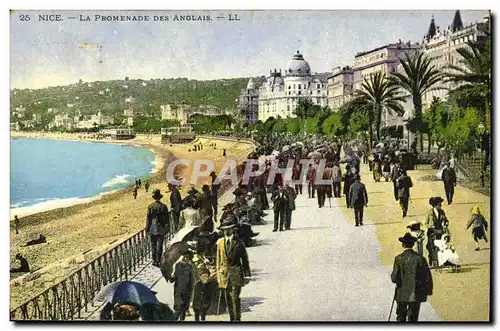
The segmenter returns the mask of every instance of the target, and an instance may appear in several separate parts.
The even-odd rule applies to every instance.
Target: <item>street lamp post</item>
[[[478,126],[477,131],[479,135],[480,139],[481,147],[481,175],[480,177],[481,181],[481,185],[483,189],[485,186],[485,166],[484,153],[483,142],[485,131],[485,127],[483,123],[480,123]]]

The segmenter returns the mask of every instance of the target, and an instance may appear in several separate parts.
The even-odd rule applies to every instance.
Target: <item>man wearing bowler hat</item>
[[[417,239],[407,232],[404,236],[399,238],[399,240],[404,248],[404,252],[395,257],[394,265],[391,277],[392,282],[396,284],[396,290],[394,299],[397,303],[396,313],[398,322],[417,322],[421,303],[426,301],[428,295],[432,295],[433,285],[432,276],[426,259],[412,249]]]
[[[170,197],[171,209],[173,221],[173,227],[174,231],[178,231],[179,229],[179,223],[180,213],[182,209],[182,200],[181,195],[178,189],[176,184],[172,183],[168,183],[171,191]]]
[[[220,293],[224,293],[230,316],[230,321],[241,321],[241,305],[240,298],[241,288],[248,283],[250,275],[250,267],[247,252],[244,243],[237,236],[234,230],[237,225],[235,216],[230,214],[226,218],[222,220],[222,225],[218,228],[223,231],[224,237],[217,240],[216,266],[217,272],[217,277]]]
[[[150,235],[152,248],[152,255],[153,265],[158,267],[161,261],[163,250],[163,244],[165,235],[167,234],[170,228],[169,210],[167,206],[160,201],[163,197],[159,189],[155,189],[152,194],[152,197],[155,201],[148,206],[146,226],[146,232]]]

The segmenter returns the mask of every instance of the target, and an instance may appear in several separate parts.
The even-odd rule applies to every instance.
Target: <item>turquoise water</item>
[[[43,139],[11,138],[10,208],[17,208],[49,203],[60,200],[75,199],[92,197],[104,192],[118,189],[135,183],[135,179],[148,177],[154,167],[155,154],[148,149],[132,146],[110,144]]]

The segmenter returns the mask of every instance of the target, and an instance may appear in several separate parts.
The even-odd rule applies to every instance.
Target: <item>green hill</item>
[[[129,80],[127,76],[124,80],[85,82],[64,86],[51,87],[33,90],[29,89],[12,89],[10,102],[11,112],[21,106],[27,109],[22,119],[31,119],[34,113],[42,114],[42,122],[46,124],[52,120],[56,114],[64,113],[73,116],[79,113],[83,115],[95,114],[100,110],[106,115],[111,115],[117,118],[123,115],[123,110],[131,106],[140,114],[146,116],[160,116],[160,105],[182,103],[196,106],[201,105],[213,105],[222,111],[235,109],[240,92],[247,85],[249,78],[224,79],[207,81],[189,80],[185,78],[169,79]],[[128,97],[134,97],[133,103],[125,102]],[[17,114],[11,118],[11,122],[16,121]]]

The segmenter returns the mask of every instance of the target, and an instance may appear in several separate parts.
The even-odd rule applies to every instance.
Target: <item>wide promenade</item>
[[[387,321],[395,288],[390,279],[391,269],[381,264],[379,256],[380,247],[375,232],[375,227],[367,220],[363,227],[355,227],[353,223],[345,217],[340,207],[344,199],[332,199],[332,208],[318,209],[316,199],[308,199],[307,194],[297,196],[296,207],[292,221],[292,230],[283,232],[272,232],[272,211],[266,218],[268,224],[255,227],[260,233],[258,246],[248,248],[252,277],[252,281],[242,289],[242,321]],[[159,300],[173,306],[173,286],[161,278],[153,288]],[[439,316],[429,303],[423,303],[421,310],[421,321],[438,321]],[[207,316],[207,321],[229,321],[227,313],[216,316]],[[395,320],[395,309],[391,320]],[[186,320],[193,320],[192,316]]]

